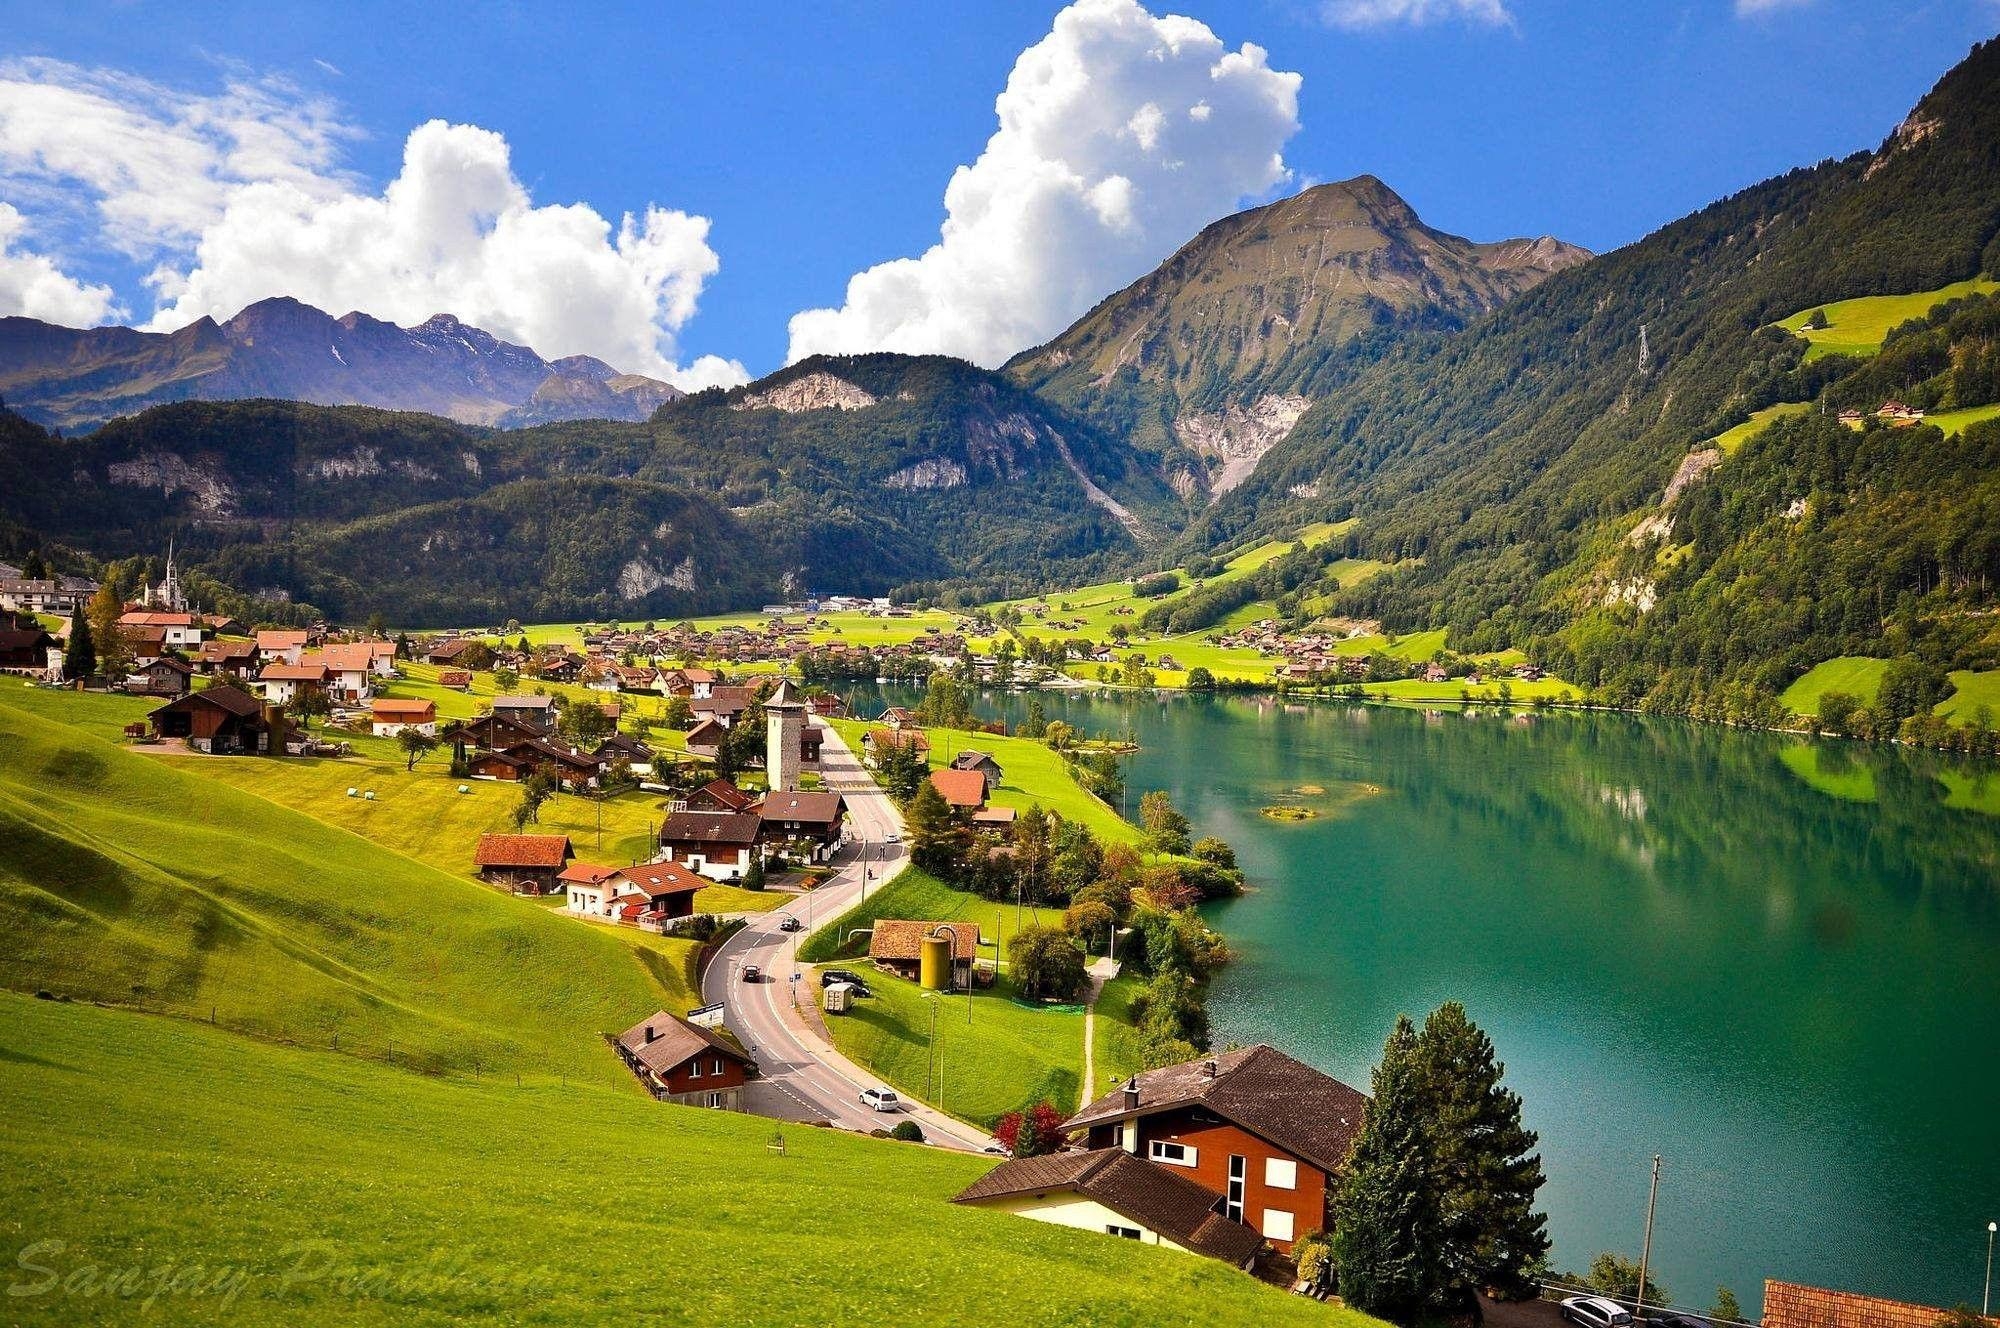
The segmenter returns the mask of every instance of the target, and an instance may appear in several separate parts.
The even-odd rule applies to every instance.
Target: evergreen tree
[[[22,570],[23,580],[45,580],[51,578],[47,563],[38,549],[27,554]]]
[[[1446,1284],[1434,1288],[1437,1303],[1446,1307],[1467,1302],[1481,1287],[1492,1286],[1513,1297],[1532,1294],[1533,1281],[1528,1271],[1549,1249],[1545,1217],[1535,1210],[1536,1194],[1544,1180],[1535,1133],[1522,1125],[1520,1096],[1500,1084],[1504,1071],[1489,1037],[1468,1018],[1462,1005],[1454,1000],[1438,1008],[1426,1020],[1417,1043],[1416,1058],[1427,1096],[1432,1154],[1441,1187],[1441,1237]]]
[[[1042,704],[1038,696],[1030,699],[1026,720],[1016,729],[1017,736],[1038,740],[1044,737],[1048,728],[1048,721]]]
[[[1416,1056],[1417,1034],[1408,1017],[1399,1017],[1372,1078],[1372,1097],[1339,1191],[1333,1245],[1341,1295],[1348,1305],[1368,1313],[1408,1322],[1427,1308],[1431,1290],[1439,1284],[1439,1185],[1431,1155],[1424,1077]]]
[[[80,604],[72,613],[64,663],[65,678],[72,680],[87,677],[97,671],[97,657],[88,617]]]
[[[956,864],[959,835],[948,804],[933,784],[926,779],[918,787],[908,806],[906,817],[909,829],[912,861],[920,868],[942,877],[948,875]]]

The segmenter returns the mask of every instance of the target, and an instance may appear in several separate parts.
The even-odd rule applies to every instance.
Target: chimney
[[[1123,1089],[1124,1107],[1128,1110],[1136,1109],[1140,1101],[1140,1092],[1135,1075],[1129,1078]]]
[[[644,1030],[644,1041],[648,1044],[655,1040],[655,1031],[652,1025],[648,1024]]]
[[[1212,1080],[1216,1078],[1218,1073],[1218,1061],[1212,1057],[1204,1062],[1203,1070],[1205,1078]]]

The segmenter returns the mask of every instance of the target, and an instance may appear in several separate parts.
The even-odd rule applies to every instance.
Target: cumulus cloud
[[[64,273],[45,255],[15,250],[15,243],[26,230],[26,220],[11,204],[0,203],[0,315],[20,315],[73,326],[94,325],[119,312],[110,286],[86,284]]]
[[[1272,70],[1262,49],[1247,43],[1232,52],[1205,24],[1185,17],[1154,17],[1133,0],[1078,0],[1056,16],[1050,34],[1020,55],[996,104],[999,125],[974,163],[956,169],[946,189],[940,240],[920,256],[884,262],[850,278],[842,307],[805,310],[790,319],[790,357],[875,350],[953,354],[990,366],[1055,334],[1109,292],[1144,273],[1211,220],[1291,179],[1280,150],[1297,128],[1298,74]]]
[[[1401,24],[1420,26],[1436,21],[1458,19],[1485,26],[1513,26],[1514,19],[1503,0],[1325,0],[1320,10],[1327,21],[1337,26],[1353,29],[1375,28]]]
[[[614,223],[585,204],[536,204],[515,173],[504,137],[476,126],[429,122],[409,133],[398,177],[377,193],[339,167],[344,142],[356,135],[327,104],[277,80],[237,79],[215,95],[192,95],[135,77],[44,60],[0,65],[0,186],[48,231],[83,249],[94,246],[152,266],[145,280],[159,303],[147,327],[169,331],[205,315],[224,320],[259,298],[287,294],[336,314],[355,309],[408,326],[443,311],[551,357],[590,353],[622,370],[650,373],[692,387],[745,381],[742,365],[710,355],[679,365],[676,338],[719,265],[704,218],[654,205]],[[69,322],[94,322],[115,312],[107,294],[103,304],[68,298]]]

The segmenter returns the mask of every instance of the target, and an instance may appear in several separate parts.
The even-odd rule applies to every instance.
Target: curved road
[[[920,1124],[927,1142],[973,1152],[992,1144],[990,1136],[905,1097],[902,1113],[876,1113],[858,1102],[860,1090],[884,1083],[841,1055],[801,1018],[793,1002],[819,1000],[818,983],[795,962],[796,946],[816,928],[847,912],[862,897],[865,871],[874,890],[901,869],[905,859],[900,813],[831,726],[825,726],[820,771],[826,787],[844,795],[850,820],[850,844],[835,858],[836,874],[786,908],[755,915],[716,952],[703,979],[703,1000],[724,1005],[724,1022],[759,1062],[760,1078],[752,1081],[754,1090],[786,1117],[827,1121],[839,1128],[866,1132],[912,1118]],[[806,929],[792,934],[779,930],[786,915],[797,916]],[[739,975],[746,965],[758,965],[763,975],[759,982],[744,982]]]

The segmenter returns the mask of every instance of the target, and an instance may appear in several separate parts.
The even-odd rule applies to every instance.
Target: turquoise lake
[[[1559,1266],[1580,1268],[1604,1248],[1638,1256],[1650,1157],[1665,1158],[1652,1261],[1677,1302],[1705,1307],[1725,1284],[1756,1314],[1765,1277],[1818,1283],[1941,1305],[1980,1301],[1988,1219],[2000,1217],[2000,801],[2000,771],[1926,754],[1612,715],[1471,713],[1235,697],[1151,698],[1040,693],[1046,711],[1093,734],[1132,731],[1143,747],[1128,765],[1129,795],[1165,787],[1198,828],[1235,844],[1254,892],[1211,909],[1237,957],[1211,993],[1215,1043],[1269,1041],[1362,1088],[1393,1018],[1458,998],[1493,1037],[1541,1141],[1549,1181],[1543,1192]],[[983,696],[981,711],[1019,720],[1028,701],[1020,693]],[[1258,810],[1282,802],[1315,808],[1318,819],[1281,824]]]

